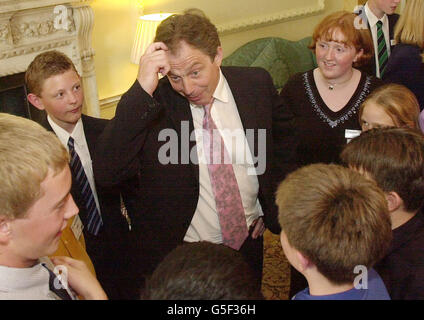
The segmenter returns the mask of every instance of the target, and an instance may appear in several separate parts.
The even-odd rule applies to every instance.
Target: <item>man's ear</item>
[[[9,242],[11,233],[10,220],[7,219],[3,217],[0,217],[0,244],[2,244],[4,245],[8,243]]]
[[[217,51],[216,55],[214,59],[214,63],[219,67],[220,67],[223,59],[223,51],[221,46],[220,45],[217,49]]]
[[[44,110],[45,109],[40,97],[32,93],[29,93],[27,96],[28,101],[38,109],[40,110]]]
[[[385,195],[389,210],[389,212],[393,212],[400,208],[401,204],[402,206],[403,201],[399,195],[395,192],[393,191],[389,192],[386,192]]]

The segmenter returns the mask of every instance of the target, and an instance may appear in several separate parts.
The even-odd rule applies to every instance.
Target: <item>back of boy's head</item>
[[[375,180],[380,188],[385,192],[395,192],[402,198],[404,205],[404,209],[409,212],[414,212],[421,208],[424,203],[424,138],[420,131],[407,128],[379,128],[364,132],[347,144],[341,154],[341,158],[344,163],[350,167],[367,173]]]
[[[171,251],[157,267],[151,277],[147,281],[145,291],[142,295],[142,299],[155,300],[228,300],[263,299],[258,282],[255,278],[251,269],[239,252],[223,245],[206,242],[185,243]]]
[[[366,99],[361,106],[359,112],[359,120],[362,116],[363,110],[369,103],[373,103],[382,108],[385,112],[392,120],[396,127],[408,127],[414,129],[419,129],[419,125],[418,121],[420,112],[420,107],[417,99],[413,92],[403,85],[391,83],[382,86],[374,90]]]
[[[384,194],[372,180],[367,179],[356,172],[338,165],[313,164],[303,167],[288,175],[280,185],[276,193],[276,202],[279,208],[279,221],[282,229],[285,233],[290,245],[304,255],[309,261],[315,265],[320,273],[333,283],[337,284],[352,283],[355,277],[354,270],[355,266],[360,265],[370,268],[385,254],[390,244],[392,232],[390,219]]]
[[[69,157],[66,150],[55,135],[45,129],[35,122],[24,118],[11,115],[0,112],[0,215],[13,219],[23,217],[32,204],[42,196],[42,191],[40,185],[48,175],[49,169],[55,174],[60,173],[68,163]]]
[[[45,80],[53,76],[65,73],[67,71],[72,70],[78,73],[71,59],[64,54],[60,52],[55,50],[51,50],[40,54],[36,56],[27,69],[25,76],[25,81],[28,91],[28,93],[32,93],[38,96],[41,96],[43,85]]]

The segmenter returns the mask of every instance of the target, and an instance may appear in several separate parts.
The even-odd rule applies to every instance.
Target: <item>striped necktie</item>
[[[387,46],[384,33],[383,30],[383,25],[382,21],[378,21],[377,24],[377,35],[378,55],[379,68],[380,74],[380,78],[382,78],[387,65],[388,59],[388,53]]]
[[[74,148],[74,139],[71,137],[69,137],[68,146],[71,158],[70,165],[73,177],[77,182],[79,189],[81,193],[81,198],[85,207],[87,214],[86,218],[82,217],[85,223],[84,224],[89,232],[95,235],[97,235],[103,223],[101,216],[97,208],[93,193],[89,183],[80,159]]]
[[[229,157],[222,138],[212,118],[211,113],[212,103],[204,107],[205,111],[203,122],[203,137],[204,151],[207,157],[208,170],[214,196],[222,234],[223,244],[228,246],[236,250],[240,249],[248,235],[248,232],[244,209],[238,185],[232,163],[228,163]]]

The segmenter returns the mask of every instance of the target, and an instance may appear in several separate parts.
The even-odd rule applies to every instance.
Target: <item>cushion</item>
[[[311,42],[311,36],[298,41],[290,41],[285,39],[274,37],[267,37],[254,40],[245,44],[239,48],[230,55],[224,59],[222,65],[227,66],[248,66],[261,67],[267,70],[270,74],[273,80],[275,87],[279,90],[283,87],[291,75],[299,72],[303,72],[312,69],[316,67],[316,61],[314,55],[308,46]]]

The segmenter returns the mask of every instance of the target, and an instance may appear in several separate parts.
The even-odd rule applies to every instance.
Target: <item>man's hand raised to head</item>
[[[166,52],[168,49],[164,43],[160,42],[155,42],[150,45],[146,50],[144,54],[140,59],[139,68],[137,79],[144,90],[152,96],[157,87],[158,83],[158,73],[160,73],[164,76],[169,72],[170,68],[167,57]]]

